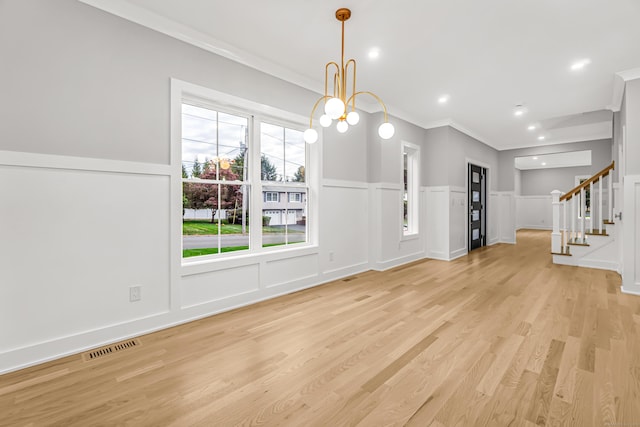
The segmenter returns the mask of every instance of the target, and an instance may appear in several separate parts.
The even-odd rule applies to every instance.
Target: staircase
[[[618,270],[618,246],[616,242],[616,236],[620,232],[613,220],[613,205],[612,178],[611,173],[614,169],[615,164],[613,161],[610,165],[566,193],[556,190],[552,191],[553,225],[551,251],[554,263],[559,264],[614,270]]]

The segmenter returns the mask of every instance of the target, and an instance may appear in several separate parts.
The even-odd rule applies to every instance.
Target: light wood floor
[[[139,338],[143,345],[88,362],[77,355],[0,377],[0,425],[121,425],[178,426],[287,425],[293,426],[386,425],[431,426],[640,425],[640,298],[619,293],[620,277],[613,272],[552,265],[548,232],[521,231],[516,245],[494,245],[452,262],[426,260],[382,273],[371,272]]]

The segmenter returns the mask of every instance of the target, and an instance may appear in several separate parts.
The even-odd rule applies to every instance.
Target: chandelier
[[[356,125],[359,121],[359,115],[356,110],[356,96],[361,95],[370,95],[382,106],[384,114],[384,122],[378,127],[378,134],[383,139],[390,139],[394,133],[394,127],[388,120],[387,109],[380,97],[370,91],[356,91],[356,63],[355,59],[349,59],[345,64],[344,45],[344,31],[345,21],[351,17],[351,11],[346,8],[341,8],[336,11],[335,16],[342,24],[342,48],[340,65],[332,61],[325,64],[325,84],[324,95],[317,100],[313,107],[310,117],[310,126],[304,133],[304,140],[308,143],[315,143],[318,138],[318,133],[313,127],[313,116],[319,104],[324,101],[324,113],[319,120],[322,127],[328,127],[337,119],[337,131],[344,134],[348,129],[349,125]],[[348,77],[350,77],[351,92],[348,96]],[[333,89],[330,93],[329,87]]]

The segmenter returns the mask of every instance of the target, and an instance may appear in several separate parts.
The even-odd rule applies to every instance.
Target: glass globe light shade
[[[356,111],[352,111],[347,114],[346,121],[347,121],[349,125],[356,125],[359,121],[359,115]]]
[[[379,136],[383,139],[389,139],[393,136],[395,131],[394,126],[390,123],[388,122],[384,122],[386,123],[381,124],[378,130]]]
[[[348,129],[348,125],[346,121],[341,120],[341,121],[338,122],[336,127],[339,133],[345,133]]]
[[[325,128],[330,126],[332,122],[332,120],[328,115],[324,114],[320,117],[319,121],[322,127],[326,127]]]
[[[316,130],[311,128],[310,128],[306,130],[305,130],[303,134],[304,141],[309,144],[311,144],[315,143],[318,139],[318,134]]]
[[[325,111],[326,115],[333,119],[338,119],[344,114],[345,110],[345,106],[342,100],[338,98],[330,98],[325,105]]]

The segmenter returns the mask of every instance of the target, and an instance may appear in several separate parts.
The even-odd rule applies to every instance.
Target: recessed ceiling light
[[[538,135],[538,140],[544,140],[545,138],[545,136],[541,135],[539,137]]]
[[[545,162],[542,162],[541,165],[544,166],[548,163]]]
[[[380,50],[377,48],[371,48],[368,53],[369,58],[372,59],[376,59],[378,58],[380,54]]]
[[[587,58],[586,58],[579,61],[573,63],[570,68],[571,68],[572,71],[576,71],[584,69],[583,68],[591,63],[591,60]]]
[[[523,116],[527,111],[526,107],[525,106],[521,104],[517,104],[514,109],[514,115],[518,117]]]
[[[538,158],[539,157],[535,156],[534,155],[533,160],[537,160]]]
[[[442,104],[447,103],[450,97],[448,94],[444,94],[446,95],[441,95],[438,99],[438,103]]]
[[[532,131],[536,129],[536,125],[532,125],[534,124],[530,125],[526,128],[530,131]]]

